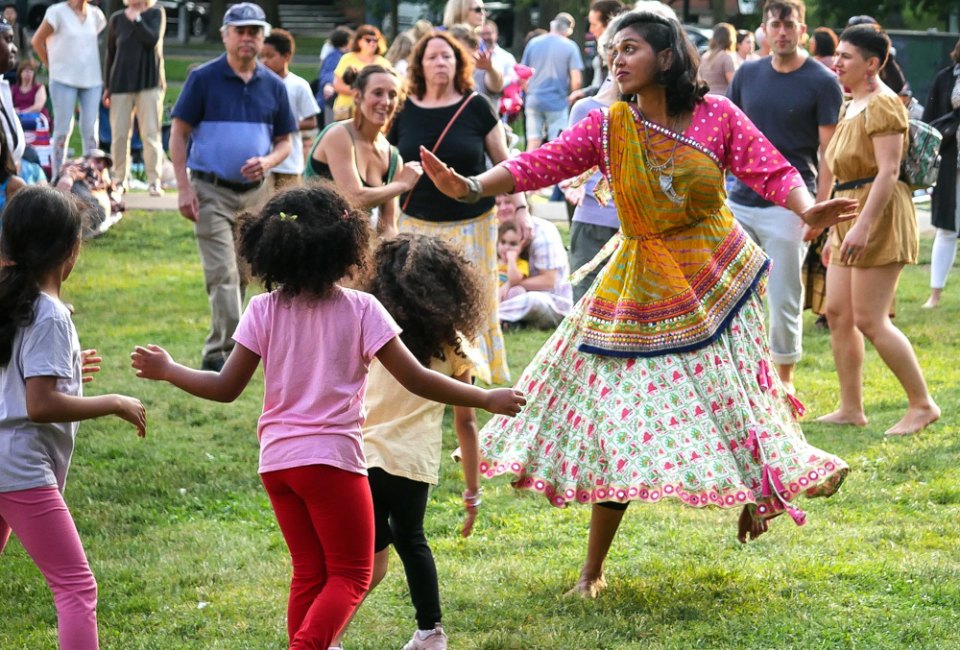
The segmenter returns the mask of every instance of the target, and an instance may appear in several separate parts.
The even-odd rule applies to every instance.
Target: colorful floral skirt
[[[791,503],[795,495],[829,496],[837,490],[849,469],[844,461],[808,444],[794,418],[804,409],[796,399],[784,392],[778,378],[770,371],[764,310],[760,297],[753,291],[729,326],[714,342],[699,350],[650,358],[617,358],[578,351],[578,324],[590,295],[581,300],[527,367],[516,385],[529,400],[518,418],[495,417],[480,431],[481,473],[488,478],[507,473],[515,475],[514,487],[541,492],[553,504],[644,501],[654,502],[673,497],[693,507],[714,506],[730,508],[751,504],[756,515],[769,518],[786,510],[801,524],[805,515]]]

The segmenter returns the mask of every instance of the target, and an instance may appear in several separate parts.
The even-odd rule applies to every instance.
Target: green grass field
[[[926,293],[926,267],[908,268],[899,293],[897,323],[913,339],[932,391],[946,415],[940,423],[911,438],[887,439],[881,433],[897,419],[906,402],[893,377],[871,350],[866,363],[866,393],[871,425],[860,430],[807,423],[804,430],[813,443],[845,458],[853,468],[843,490],[831,499],[804,502],[810,523],[803,529],[780,517],[757,543],[744,547],[734,541],[735,511],[685,509],[673,503],[631,506],[607,563],[608,590],[591,602],[562,596],[576,578],[584,550],[589,510],[580,506],[558,511],[539,497],[516,493],[503,478],[489,483],[473,537],[460,539],[459,468],[444,454],[441,485],[433,492],[426,523],[438,565],[451,648],[495,650],[754,648],[960,648],[960,440],[954,414],[958,411],[957,327],[960,299],[949,291],[941,311],[919,310]],[[133,345],[158,342],[184,362],[196,364],[209,319],[197,251],[189,224],[174,213],[132,213],[99,240],[87,244],[63,297],[76,306],[75,320],[84,346],[100,349],[104,368],[87,393],[124,392],[141,397],[148,409],[149,437],[137,440],[132,428],[114,417],[82,423],[66,493],[100,587],[99,617],[102,647],[120,649],[285,649],[284,611],[289,568],[287,552],[257,474],[256,424],[262,393],[260,374],[236,403],[224,406],[189,397],[167,385],[137,381],[128,365]],[[56,613],[42,577],[15,538],[0,559],[0,649],[45,650],[56,647]],[[394,555],[390,574],[361,609],[346,642],[350,650],[400,648],[415,627],[401,568]],[[798,371],[798,387],[813,416],[833,407],[837,389],[827,334],[808,327],[806,355]],[[522,330],[507,335],[509,359],[516,375],[547,334]],[[448,452],[456,445],[449,420],[444,439]]]

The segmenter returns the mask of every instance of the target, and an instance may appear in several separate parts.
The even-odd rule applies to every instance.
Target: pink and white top
[[[276,291],[254,296],[244,313],[233,338],[239,344],[261,357],[264,369],[264,403],[258,426],[260,445],[260,473],[316,464],[329,465],[351,472],[367,474],[360,429],[366,417],[364,406],[368,369],[377,352],[402,331],[374,295],[336,286],[331,297],[319,299],[283,297]]]
[[[784,207],[787,196],[795,187],[805,186],[801,176],[737,106],[725,97],[709,94],[695,107],[690,124],[681,136],[681,140],[707,153],[722,168],[729,171],[761,196]],[[501,163],[514,177],[516,191],[527,191],[548,186],[579,175],[594,166],[599,166],[602,173],[609,178],[603,147],[604,112],[599,109],[590,112],[586,118],[563,132],[558,138],[531,152],[522,154]]]

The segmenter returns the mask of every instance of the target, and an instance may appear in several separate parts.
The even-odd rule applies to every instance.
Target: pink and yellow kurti
[[[807,444],[793,417],[803,407],[785,392],[771,369],[759,289],[768,264],[766,256],[743,232],[724,203],[723,174],[728,169],[763,196],[782,205],[791,190],[804,184],[798,174],[734,104],[721,97],[709,96],[695,109],[691,125],[682,136],[642,119],[635,107],[620,102],[607,111],[595,111],[552,143],[504,163],[521,191],[549,185],[598,165],[610,182],[621,221],[622,238],[610,261],[588,292],[528,366],[516,386],[527,394],[528,404],[518,418],[494,417],[481,433],[482,473],[489,477],[509,472],[516,475],[515,486],[542,492],[552,503],[679,499],[688,505],[734,507],[752,503],[761,517],[787,510],[801,523],[804,514],[789,502],[801,491],[809,496],[832,495],[848,471],[845,462]]]

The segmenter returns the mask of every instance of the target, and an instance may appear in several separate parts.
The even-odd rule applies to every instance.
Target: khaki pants
[[[160,183],[164,153],[162,147],[161,130],[164,90],[158,87],[133,93],[117,93],[110,96],[111,153],[114,164],[113,168],[115,181],[126,186],[128,182],[130,146],[130,142],[135,112],[143,145],[144,162],[149,184]]]
[[[297,187],[303,184],[302,176],[297,174],[270,172],[269,177],[269,185],[271,185],[271,193],[277,193],[290,187]],[[294,143],[295,146],[300,143]]]
[[[257,189],[240,193],[199,180],[192,180],[199,202],[199,217],[194,227],[204,273],[206,289],[211,312],[211,328],[203,347],[203,361],[225,360],[234,346],[232,336],[239,322],[246,283],[238,260],[235,239],[235,220],[238,213],[259,208],[268,196],[268,184],[264,183]]]

